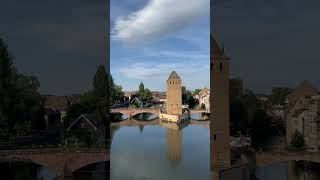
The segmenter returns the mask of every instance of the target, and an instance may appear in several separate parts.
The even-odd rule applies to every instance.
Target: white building
[[[205,88],[201,90],[198,95],[195,95],[195,98],[199,100],[199,102],[200,108],[202,104],[204,104],[207,111],[208,110],[209,112],[210,108],[210,90],[207,88]]]

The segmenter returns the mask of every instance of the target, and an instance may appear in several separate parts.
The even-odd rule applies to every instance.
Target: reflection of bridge
[[[52,170],[54,170],[57,175],[58,179],[64,179],[64,176],[72,176],[72,173],[77,170],[88,165],[96,163],[105,161],[109,161],[110,157],[109,154],[109,150],[103,149],[66,149],[59,148],[55,149],[33,149],[27,150],[29,149],[17,150],[0,150],[0,162],[24,161],[30,161],[36,164],[44,166]]]
[[[120,113],[129,117],[133,117],[135,115],[142,113],[150,113],[155,115],[159,117],[160,109],[143,108],[118,108],[116,109],[110,109],[111,113]]]
[[[173,124],[177,125],[174,123],[166,122],[158,119],[146,121],[142,121],[133,119],[129,119],[125,120],[117,122],[112,122],[111,125],[128,126],[136,126],[153,125],[158,125],[169,124]],[[181,124],[196,124],[203,125],[208,128],[209,128],[210,121],[203,121],[193,120],[189,120],[184,123]]]
[[[125,120],[117,122],[112,122],[111,124],[117,125],[128,126],[137,126],[152,125],[158,125],[159,123],[159,119],[157,119],[146,121],[141,121],[133,119],[129,119]]]
[[[269,165],[274,163],[278,163],[286,161],[298,161],[300,160],[305,161],[316,162],[320,163],[320,153],[318,152],[310,152],[302,151],[300,152],[266,152],[256,153],[255,157],[256,161],[256,166],[262,166]]]
[[[197,110],[191,109],[190,112],[190,114],[197,113],[206,113],[210,114],[210,111],[206,110]]]

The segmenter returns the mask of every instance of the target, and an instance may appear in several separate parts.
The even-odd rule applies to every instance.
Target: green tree
[[[198,95],[200,93],[201,89],[195,89],[193,93],[193,95]]]
[[[273,104],[277,104],[284,105],[285,101],[286,98],[288,94],[290,94],[292,91],[292,89],[285,87],[276,87],[278,88],[273,88],[272,91],[271,96],[270,94],[269,101]]]
[[[44,112],[43,105],[43,101],[38,91],[40,84],[35,76],[28,76],[21,74],[19,74],[13,64],[12,57],[9,52],[7,46],[4,41],[0,37],[0,124],[1,128],[0,133],[0,138],[9,137],[9,133],[14,134],[24,129],[20,129],[25,127],[27,128],[26,124],[31,123],[31,128],[37,130],[45,128]],[[25,129],[25,132],[31,131],[29,129]]]
[[[143,83],[142,81],[139,85],[139,89],[138,92],[135,93],[135,96],[140,98],[141,99],[143,103],[147,103],[151,101],[153,98],[152,92],[149,89],[145,88]]]
[[[100,65],[97,70],[94,76],[93,84],[94,90],[97,96],[100,97],[106,97],[109,90],[108,75],[106,72],[105,66],[104,65]]]
[[[304,138],[302,134],[297,130],[296,129],[291,138],[291,145],[296,148],[302,148],[304,145]]]
[[[139,92],[144,92],[145,91],[143,82],[141,82],[139,86]]]
[[[206,109],[206,107],[204,103],[201,104],[201,109]]]
[[[182,103],[184,104],[188,104],[190,108],[194,108],[198,103],[198,101],[194,98],[192,93],[190,92],[192,91],[187,90],[185,86],[180,87],[182,88]]]
[[[124,93],[121,86],[115,84],[113,79],[111,75],[109,76],[110,90],[110,101],[111,105],[114,104],[121,103],[123,101],[124,97]]]

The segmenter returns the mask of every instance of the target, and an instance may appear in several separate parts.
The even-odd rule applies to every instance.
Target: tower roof
[[[214,35],[210,34],[210,38],[211,54],[210,52],[211,56],[212,57],[216,59],[230,59],[225,55],[224,48],[225,47],[220,48],[220,47],[216,40],[213,36]]]
[[[169,80],[178,80],[176,79],[180,80],[180,78],[178,74],[174,71],[172,71],[168,79]]]

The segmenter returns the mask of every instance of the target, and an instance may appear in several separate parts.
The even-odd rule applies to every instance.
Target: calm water
[[[190,115],[190,119],[195,120],[201,120],[206,121],[204,120],[209,120],[210,116],[210,114],[206,113],[193,113],[191,114]]]
[[[55,171],[43,166],[38,165],[33,163],[25,162],[13,162],[9,163],[0,163],[1,180],[53,180],[57,179]],[[92,164],[80,169],[73,173],[73,177],[65,177],[65,180],[109,180],[109,162],[102,162],[100,163]]]
[[[313,163],[302,161],[297,162],[295,161],[289,161],[291,162],[286,162],[274,164],[268,166],[262,167],[256,169],[256,175],[259,180],[319,180],[320,178],[320,164],[318,163]]]
[[[202,179],[200,180],[210,179],[210,168],[209,129],[202,125],[188,125],[183,128],[179,128],[172,125],[167,125],[163,124],[163,126],[159,125],[131,126],[112,126],[113,138],[111,148],[111,180],[174,180],[178,179],[189,180]]]

